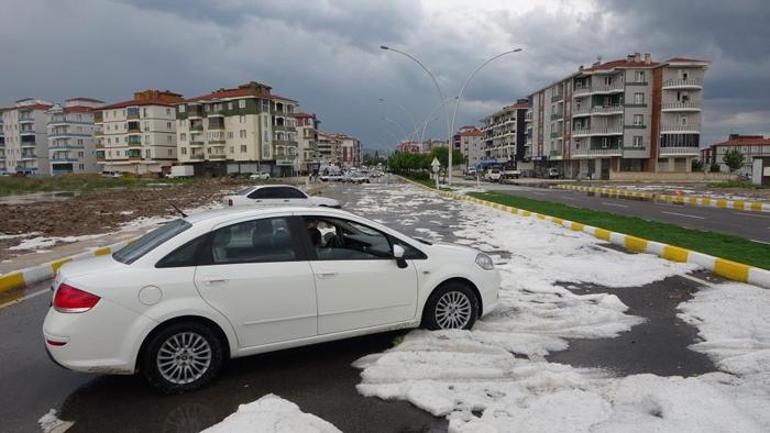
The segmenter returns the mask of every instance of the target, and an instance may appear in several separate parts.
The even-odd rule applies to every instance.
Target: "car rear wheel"
[[[142,372],[148,383],[160,392],[168,394],[180,393],[197,389],[203,387],[214,379],[221,369],[224,361],[224,351],[223,344],[216,332],[206,325],[195,322],[182,322],[170,325],[154,335],[145,347],[142,358]]]
[[[452,329],[471,329],[478,317],[479,311],[479,302],[473,290],[466,284],[458,281],[446,283],[437,288],[429,297],[425,307],[422,324],[426,328],[431,330]]]

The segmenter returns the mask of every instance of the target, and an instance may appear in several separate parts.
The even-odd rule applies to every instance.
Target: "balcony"
[[[618,115],[623,114],[624,110],[623,106],[619,104],[614,105],[600,106],[596,106],[591,108],[591,114],[598,115]]]
[[[96,159],[100,161],[102,161],[106,159],[106,156],[104,151],[97,151],[96,154]]]
[[[623,126],[595,126],[590,128],[582,127],[577,127],[573,128],[572,135],[575,137],[584,137],[598,135],[623,135]]]
[[[140,117],[140,112],[139,108],[127,108],[126,113],[127,119],[139,119]]]
[[[563,99],[563,95],[561,94],[556,94],[551,96],[551,102],[555,102],[559,101]]]
[[[622,156],[624,151],[618,146],[611,147],[597,147],[581,148],[573,149],[572,153],[572,157],[578,158],[579,157],[599,157]]]
[[[659,147],[659,156],[700,156],[700,151],[699,147],[689,146],[678,146],[674,147]]]
[[[129,136],[128,139],[128,146],[136,147],[137,146],[141,146],[141,137],[139,136]]]
[[[190,159],[193,160],[203,160],[205,159],[205,155],[202,153],[194,153],[190,154]]]
[[[561,113],[552,113],[550,117],[552,121],[553,120],[562,120],[563,118],[563,114]]]
[[[677,112],[683,112],[694,111],[698,112],[701,111],[700,104],[693,102],[673,102],[671,103],[663,103],[661,107],[662,111]]]
[[[187,114],[188,112],[188,118],[199,118],[204,116],[203,110],[201,106],[199,105],[190,105],[189,104]]]
[[[645,158],[650,157],[646,147],[642,146],[636,146],[638,147],[631,146],[633,147],[623,147],[623,157],[630,158]]]
[[[585,96],[593,94],[602,94],[619,93],[625,90],[623,83],[619,82],[614,82],[610,84],[604,84],[604,83],[587,86],[580,86],[575,88],[573,92],[573,98]]]
[[[201,121],[197,121],[199,122],[191,122],[190,126],[190,130],[193,131],[203,131],[204,129],[203,122]]]
[[[59,155],[61,156],[54,156],[50,158],[51,163],[52,162],[79,162],[78,158],[71,156],[63,155]]]
[[[128,152],[128,158],[131,160],[140,160],[141,158],[141,151],[137,149],[129,149]]]
[[[18,119],[20,123],[30,123],[34,122],[34,119],[30,112],[22,112],[21,114],[20,112]]]
[[[556,131],[552,131],[550,134],[550,137],[553,138],[559,138],[563,136],[563,132],[560,130]]]
[[[221,130],[225,129],[224,120],[222,117],[214,117],[208,119],[208,129],[211,130]]]
[[[666,80],[661,87],[665,90],[690,89],[702,89],[702,79],[694,78],[690,78],[686,79],[674,79]]]
[[[700,124],[696,123],[692,123],[687,125],[675,124],[665,124],[661,125],[661,133],[665,134],[668,133],[685,133],[700,134]]]

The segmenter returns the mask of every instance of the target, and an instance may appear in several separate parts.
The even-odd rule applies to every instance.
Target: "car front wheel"
[[[479,302],[474,292],[468,285],[461,282],[448,282],[439,287],[431,294],[426,303],[422,322],[423,326],[430,330],[453,329],[471,329],[478,317],[479,311]]]
[[[203,387],[215,378],[221,369],[224,362],[224,351],[223,344],[218,335],[208,326],[195,322],[184,322],[170,325],[154,335],[148,343],[143,353],[142,362],[142,372],[149,384],[159,391],[166,394],[180,393],[197,389]]]

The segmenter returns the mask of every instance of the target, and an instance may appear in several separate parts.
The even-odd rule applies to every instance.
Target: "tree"
[[[701,160],[697,159],[693,159],[692,162],[692,170],[693,172],[697,172],[704,171],[704,164]]]
[[[731,149],[726,151],[723,157],[723,161],[725,165],[729,168],[731,172],[735,172],[743,166],[745,162],[745,156],[737,149]]]
[[[709,171],[712,173],[719,173],[720,171],[720,165],[717,163],[712,163],[709,168]]]

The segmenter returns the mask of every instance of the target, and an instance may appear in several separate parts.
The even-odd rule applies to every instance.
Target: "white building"
[[[16,101],[13,107],[6,109],[2,112],[2,125],[4,142],[5,172],[12,173],[21,173],[33,175],[46,175],[50,173],[47,131],[47,112],[54,104],[45,100],[29,98]]]
[[[477,167],[484,158],[485,154],[483,136],[483,132],[479,129],[473,126],[465,126],[456,133],[457,148],[465,158],[467,167]]]
[[[104,171],[125,172],[137,174],[155,173],[157,174],[169,171],[172,164],[177,161],[176,122],[175,105],[182,100],[181,95],[168,91],[146,90],[135,93],[132,100],[122,102],[102,107],[95,113],[97,160],[102,163]]]
[[[213,174],[269,172],[275,175],[291,175],[297,163],[297,132],[294,118],[296,101],[270,93],[272,87],[253,81],[235,88],[223,89],[176,103],[176,123],[180,162],[196,165],[196,173],[209,173]]]
[[[96,153],[94,137],[95,128],[94,121],[94,111],[105,104],[101,101],[89,98],[74,98],[65,101],[62,105],[57,104],[48,111],[48,151],[50,167],[50,173],[54,175],[72,173],[95,173],[101,171],[96,161]]]

